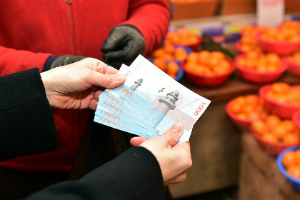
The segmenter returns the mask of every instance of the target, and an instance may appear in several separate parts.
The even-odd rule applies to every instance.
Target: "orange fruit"
[[[264,121],[260,120],[257,120],[253,122],[251,126],[252,128],[257,134],[262,135],[263,135],[268,132],[268,129]]]
[[[155,50],[152,55],[154,58],[159,57],[162,55],[163,55],[167,52],[163,49],[161,48],[156,50]]]
[[[240,104],[233,102],[231,102],[229,106],[230,110],[234,113],[236,114],[242,112],[242,106]]]
[[[280,119],[278,116],[274,115],[269,115],[266,119],[266,123],[270,130],[271,129],[273,128],[282,121]]]
[[[286,134],[288,135],[284,136],[283,141],[285,144],[294,145],[296,145],[300,143],[300,139],[298,134],[293,133],[289,133],[291,134]]]
[[[219,52],[215,51],[217,52],[212,52],[211,55],[212,58],[219,60],[223,60],[225,57],[223,53]]]
[[[175,52],[175,59],[178,60],[183,60],[187,58],[187,53],[184,48],[178,47],[180,48],[176,48],[174,52]]]
[[[185,70],[189,72],[193,72],[196,67],[197,69],[197,64],[193,63],[186,63],[186,65],[184,67]]]
[[[164,53],[166,54],[162,54],[159,58],[161,58],[165,60],[165,61],[169,61],[174,60],[174,58],[172,54]]]
[[[195,68],[194,69],[194,73],[200,75],[205,75],[206,74],[208,69],[203,66],[199,65]]]
[[[274,129],[273,127],[273,132],[274,136],[278,138],[279,139],[283,139],[287,133],[287,131],[285,127],[282,123],[275,125]]]
[[[220,68],[223,68],[227,73],[229,71],[231,67],[229,62],[226,60],[221,60],[218,65],[219,65]]]
[[[165,44],[164,46],[165,52],[170,53],[168,54],[172,54],[174,51],[174,46],[170,44]]]
[[[176,74],[167,74],[174,79],[176,78]]]
[[[285,127],[288,132],[295,132],[297,128],[295,124],[292,120],[285,120],[283,121],[282,122],[282,123]]]
[[[289,151],[285,153],[282,159],[282,163],[285,168],[287,168],[297,164],[297,157],[295,153],[296,152],[290,151]]]
[[[284,83],[281,83],[280,82],[272,84],[271,89],[274,93],[284,93],[289,91],[290,87],[288,84]]]
[[[178,65],[176,64],[178,63],[173,62],[169,62],[167,65],[166,70],[168,74],[171,74],[176,75],[178,73],[179,69]]]
[[[254,106],[258,104],[258,100],[257,96],[253,95],[249,95],[245,97],[245,102],[250,105],[253,105]]]
[[[238,118],[243,119],[247,119],[248,118],[246,114],[242,113],[238,113],[237,116]]]
[[[165,60],[161,58],[156,58],[155,60],[154,58],[153,64],[163,71],[167,70],[166,69],[166,67]]]
[[[297,160],[297,164],[300,165],[300,149],[299,149],[295,151],[295,153]]]
[[[229,71],[219,66],[217,66],[213,68],[213,72],[216,74],[225,74]]]
[[[269,53],[266,57],[268,62],[274,64],[278,64],[280,61],[280,59],[278,55],[273,53]]]
[[[254,109],[254,105],[252,105],[246,104],[243,108],[243,112],[247,114],[254,112],[255,108]]]
[[[276,137],[272,134],[271,133],[267,133],[263,135],[262,134],[262,139],[267,142],[276,143],[278,142]]]
[[[260,119],[260,115],[259,114],[255,112],[250,112],[252,113],[248,113],[248,118],[252,120],[256,120]]]
[[[188,63],[197,63],[198,58],[198,54],[196,52],[192,52],[192,53],[188,55],[187,60]]]
[[[198,55],[198,62],[204,64],[208,63],[209,61],[210,56],[210,52],[206,51],[201,51]]]
[[[287,173],[289,174],[295,178],[300,179],[300,167],[298,166],[290,166],[289,168],[288,166]]]

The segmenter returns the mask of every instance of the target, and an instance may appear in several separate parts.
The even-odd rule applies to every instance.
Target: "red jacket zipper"
[[[76,55],[75,42],[74,28],[73,15],[72,4],[71,6],[72,0],[67,0],[65,1],[69,4],[70,14],[71,29],[72,39],[73,55]]]

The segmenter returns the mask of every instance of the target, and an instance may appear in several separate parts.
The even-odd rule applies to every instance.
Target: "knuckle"
[[[180,178],[180,182],[183,182],[186,178],[187,176],[185,172],[184,174],[182,174]]]
[[[167,132],[167,134],[168,142],[172,145],[176,145],[177,143],[177,141],[174,137],[172,132]]]
[[[193,163],[191,158],[188,158],[184,159],[184,168],[188,169],[191,168],[191,167]]]
[[[109,76],[106,76],[106,82],[109,84],[113,82],[113,77],[111,75],[107,75]]]

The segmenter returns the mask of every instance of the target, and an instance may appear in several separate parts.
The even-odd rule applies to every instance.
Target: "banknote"
[[[154,136],[143,133],[140,130],[140,128],[138,129],[133,128],[125,124],[120,124],[122,123],[115,122],[112,120],[111,119],[96,115],[94,117],[94,122],[100,123],[110,127],[116,129],[133,134],[141,136],[148,138],[150,138],[154,137]]]
[[[99,100],[98,105],[103,107],[108,110],[114,114],[124,118],[129,118],[126,120],[131,120],[131,122],[136,124],[143,128],[147,129],[153,133],[157,133],[152,136],[158,136],[162,134],[162,130],[157,130],[157,129],[154,123],[145,115],[139,111],[133,106],[126,101],[126,99],[124,99],[117,94],[111,89],[106,89],[104,92],[99,95]],[[126,65],[122,65],[118,73],[126,75],[129,71],[129,69]],[[99,115],[99,110],[97,109],[95,113],[95,114]]]
[[[183,134],[179,142],[188,141],[192,131],[193,126],[210,104],[210,100],[200,96],[182,85],[166,74],[141,55],[129,66],[129,70],[126,74],[126,80],[124,84],[112,90],[143,114],[154,123],[158,132],[162,133],[171,127],[174,123],[179,122],[183,124],[184,128]]]

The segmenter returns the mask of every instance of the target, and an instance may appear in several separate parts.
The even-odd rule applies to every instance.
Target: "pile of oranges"
[[[173,61],[167,63],[164,59],[159,58],[155,58],[157,59],[154,59],[153,64],[159,68],[173,78],[175,78],[177,75],[179,71],[179,67],[178,64]]]
[[[225,74],[231,71],[231,67],[230,63],[226,59],[223,53],[219,52],[200,51],[202,52],[196,53],[198,52],[194,52],[188,55],[187,60],[185,67],[185,70],[191,73],[199,75],[204,75],[209,76]]]
[[[186,59],[188,54],[187,54],[186,50],[182,47],[179,47],[175,48],[173,44],[171,44],[165,43],[162,47],[154,51],[151,57],[156,58],[160,58],[166,61],[179,60],[184,60]]]
[[[282,164],[285,168],[288,174],[294,177],[295,178],[300,179],[300,150],[295,150],[297,151],[289,151],[285,153],[282,159]]]
[[[259,134],[264,141],[274,143],[283,143],[289,145],[295,145],[300,144],[300,141],[299,130],[295,124],[292,120],[281,120],[278,116],[274,115],[270,115],[264,120],[260,119],[253,122],[251,125],[252,130],[256,133]]]
[[[229,109],[239,118],[245,120],[252,120],[265,119],[268,115],[268,113],[264,103],[263,99],[254,95],[249,95],[245,96],[241,96],[231,101],[229,105]]]
[[[271,89],[266,92],[267,99],[268,98],[275,101],[279,103],[287,104],[295,106],[300,106],[300,86],[297,86],[291,87],[287,84],[278,82],[271,85]]]
[[[300,51],[298,51],[289,56],[287,58],[289,61],[297,63],[300,63]]]
[[[300,31],[300,22],[296,21],[287,21],[283,23],[280,27],[282,29],[291,30]]]
[[[259,72],[268,72],[275,71],[281,68],[282,67],[282,63],[280,58],[277,54],[271,53],[265,54],[261,54],[254,52],[248,52],[245,57],[241,57],[237,59],[237,64],[242,67],[255,70]]]
[[[253,26],[255,25],[249,25],[245,26],[242,30],[242,35],[246,36],[250,36],[253,37],[257,35],[259,33],[268,29],[268,27],[263,25]]]
[[[199,42],[199,40],[198,36],[192,33],[187,29],[186,28],[182,28],[177,32],[168,32],[165,43],[169,44],[184,45],[188,46],[191,45],[195,44]]]
[[[247,36],[243,36],[240,41],[240,46],[242,51],[247,52],[253,51],[256,52],[262,52],[262,50],[256,38]]]
[[[261,40],[262,39],[266,41],[279,42],[298,42],[300,41],[300,37],[298,32],[297,30],[289,29],[281,29],[269,28],[268,30],[264,32],[261,36]]]

